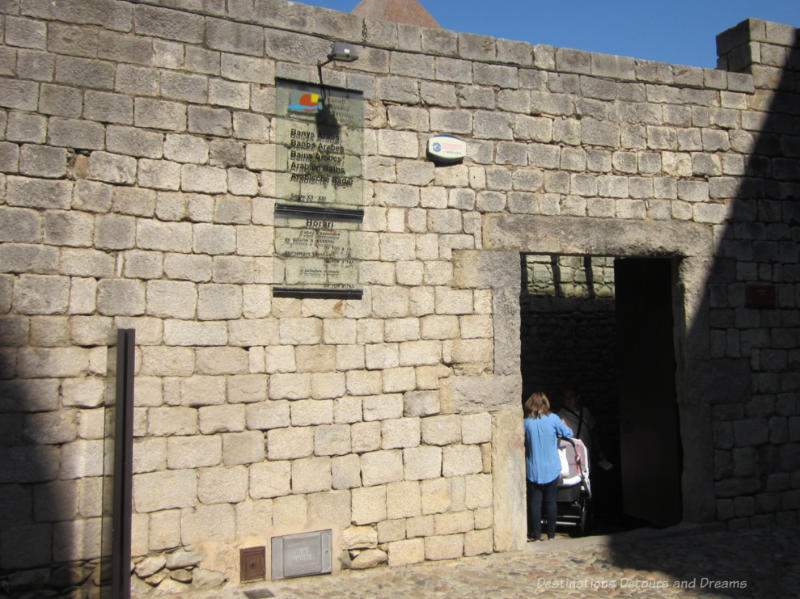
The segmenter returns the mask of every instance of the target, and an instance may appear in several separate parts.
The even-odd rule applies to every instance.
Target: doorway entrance
[[[525,254],[522,259],[521,328],[521,364],[524,400],[534,391],[544,391],[550,399],[554,412],[564,408],[564,394],[571,390],[579,396],[594,425],[592,448],[593,530],[601,534],[645,523],[663,527],[681,521],[681,478],[682,460],[676,398],[673,317],[676,260],[669,258],[616,258],[612,256]],[[602,459],[614,466],[606,471],[601,466]]]

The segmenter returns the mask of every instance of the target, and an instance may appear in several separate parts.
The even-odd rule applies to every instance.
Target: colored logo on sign
[[[307,113],[315,113],[321,110],[322,106],[319,95],[315,93],[292,92],[290,102],[288,107],[289,111]]]
[[[440,152],[442,148],[441,144],[437,142],[436,141],[433,145],[433,150],[436,152]]]

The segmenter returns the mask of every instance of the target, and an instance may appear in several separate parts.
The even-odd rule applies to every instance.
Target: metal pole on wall
[[[112,533],[112,599],[130,599],[131,525],[132,497],[132,461],[135,343],[135,329],[117,329],[117,367],[115,411],[114,467]]]

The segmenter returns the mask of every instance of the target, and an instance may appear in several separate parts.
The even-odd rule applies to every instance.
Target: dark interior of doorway
[[[600,469],[597,459],[593,459],[592,478],[593,493],[591,534],[607,534],[651,524],[666,525],[680,521],[680,457],[673,448],[667,448],[667,467],[675,470],[675,476],[669,479],[670,506],[677,508],[665,516],[643,519],[641,511],[631,508],[631,499],[642,494],[636,481],[631,488],[630,475],[624,486],[621,464],[624,458],[630,463],[630,446],[627,459],[621,456],[623,419],[622,409],[637,386],[647,385],[647,379],[630,372],[637,366],[623,357],[650,350],[639,346],[629,331],[641,329],[659,331],[660,338],[652,337],[661,353],[656,361],[660,376],[674,380],[674,362],[664,356],[673,356],[671,259],[622,260],[609,256],[527,254],[522,256],[521,349],[523,400],[535,391],[545,391],[555,412],[563,407],[565,390],[574,390],[595,419],[595,458],[603,457],[614,466],[609,470]],[[674,386],[666,402],[668,410],[674,409],[675,426],[670,441],[679,448]],[[658,309],[647,310],[635,309],[639,293],[648,305],[660,297]],[[624,294],[624,301],[617,302],[618,292]],[[653,481],[642,480],[641,486],[652,485]]]

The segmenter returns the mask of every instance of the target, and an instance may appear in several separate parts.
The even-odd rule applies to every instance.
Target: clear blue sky
[[[572,0],[421,0],[422,4],[445,29],[542,44],[701,67],[716,67],[716,35],[749,17],[778,22],[800,27],[800,0]],[[349,12],[358,4],[360,0],[305,0],[304,3]]]

